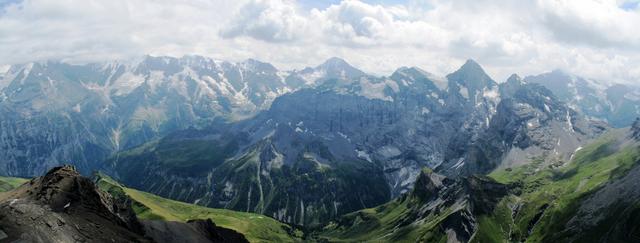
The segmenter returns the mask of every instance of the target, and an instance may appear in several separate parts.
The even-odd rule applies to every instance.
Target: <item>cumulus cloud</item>
[[[117,0],[62,0],[53,2],[44,0],[13,0],[11,4],[0,5],[0,65],[48,59],[91,61],[135,57],[143,54],[168,55],[200,54],[233,61],[255,58],[274,63],[280,68],[289,69],[315,65],[332,56],[340,56],[366,71],[377,74],[389,74],[399,66],[416,66],[443,75],[454,70],[469,57],[479,61],[495,79],[502,80],[512,73],[533,74],[559,68],[578,74],[607,81],[636,82],[640,77],[640,33],[635,25],[640,22],[640,11],[636,0],[406,0],[403,4],[347,0],[310,7],[303,2],[288,0],[139,0],[135,1]]]
[[[244,35],[260,40],[275,42],[289,41],[298,40],[306,27],[307,19],[298,15],[293,3],[287,3],[276,0],[256,0],[248,3],[237,12],[234,20],[221,30],[221,36],[227,38],[232,38]]]
[[[596,47],[627,48],[640,49],[640,32],[634,30],[640,22],[640,13],[628,11],[620,7],[616,1],[548,1],[540,1],[540,12],[542,13],[543,23],[557,40],[568,42],[570,44],[582,44],[591,45]]]

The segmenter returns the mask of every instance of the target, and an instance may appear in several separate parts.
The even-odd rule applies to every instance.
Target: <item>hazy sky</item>
[[[534,74],[558,68],[580,75],[607,81],[640,82],[640,11],[638,1],[592,0],[380,0],[361,1],[271,0],[19,0],[0,0],[0,66],[51,59],[79,62],[134,58],[145,54],[180,56],[187,54],[198,54],[224,60],[235,61],[253,58],[272,63],[283,70],[317,65],[329,57],[337,56],[370,73],[387,75],[400,66],[417,66],[434,73],[444,75],[456,69],[467,59],[475,59],[499,82],[512,73]]]

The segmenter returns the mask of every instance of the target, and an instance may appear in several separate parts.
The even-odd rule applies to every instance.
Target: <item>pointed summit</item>
[[[482,68],[475,60],[471,59],[467,59],[465,63],[462,65],[461,69],[470,70],[474,70],[484,72],[484,71]]]
[[[298,71],[293,71],[292,74],[287,77],[285,81],[289,86],[295,89],[305,86],[308,87],[312,87],[323,83],[328,80],[335,79],[345,82],[350,82],[359,77],[367,75],[364,72],[352,66],[343,59],[336,57],[332,57],[316,67],[308,67]]]
[[[458,86],[463,86],[460,88],[466,88],[468,97],[475,97],[476,94],[480,93],[483,89],[487,88],[491,88],[497,85],[497,83],[489,77],[478,63],[470,59],[469,59],[456,71],[446,76],[451,85],[451,83]]]
[[[510,97],[514,95],[517,91],[519,89],[523,86],[524,83],[519,75],[515,74],[512,74],[507,80],[506,82],[502,83],[499,85],[501,94],[501,96],[506,97]]]
[[[340,58],[336,57],[332,57],[327,60],[323,63],[315,68],[317,70],[321,70],[325,72],[328,78],[345,78],[350,79],[366,75],[364,72],[352,66],[344,60]]]
[[[319,66],[326,66],[324,67],[331,66],[350,66],[344,59],[337,57],[332,57],[328,59],[322,64]]]
[[[478,63],[471,59],[469,59],[456,71],[454,73],[447,75],[447,79],[455,81],[459,84],[476,88],[480,88],[488,86],[493,86],[495,83],[486,73],[483,69]]]
[[[513,74],[507,79],[507,83],[516,84],[521,84],[523,83],[522,78],[518,75],[514,73],[515,74]]]

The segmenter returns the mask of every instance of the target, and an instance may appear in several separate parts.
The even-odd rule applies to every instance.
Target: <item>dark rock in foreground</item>
[[[243,235],[231,230],[218,227],[210,220],[196,220],[185,223],[177,222],[140,222],[135,215],[129,204],[116,200],[109,194],[101,191],[90,179],[83,177],[71,166],[55,167],[44,176],[36,178],[11,191],[0,194],[0,241],[12,242],[16,241],[25,242],[156,242],[247,242]]]

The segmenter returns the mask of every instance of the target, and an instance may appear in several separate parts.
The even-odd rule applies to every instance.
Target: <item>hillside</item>
[[[17,187],[27,181],[28,180],[23,178],[9,177],[0,177],[0,192],[5,192],[13,189]]]
[[[631,216],[640,213],[637,202],[640,198],[633,179],[640,169],[637,165],[640,160],[640,150],[636,141],[629,141],[629,129],[620,129],[609,133],[577,152],[572,161],[567,165],[542,169],[534,169],[534,165],[524,166],[509,171],[500,169],[489,175],[502,183],[514,185],[514,194],[504,199],[492,215],[481,219],[487,227],[481,227],[476,238],[478,242],[485,242],[481,239],[520,240],[530,242],[576,242],[629,241],[640,236],[640,231],[637,227],[637,217]],[[618,189],[616,195],[600,196],[616,185]],[[599,207],[590,207],[595,203]],[[626,183],[630,181],[634,184]]]
[[[160,220],[185,222],[191,219],[211,219],[216,225],[243,233],[250,242],[297,242],[301,241],[302,232],[293,229],[289,226],[269,217],[257,214],[232,211],[230,210],[209,208],[167,199],[148,193],[125,187],[107,176],[100,173],[96,177],[96,183],[101,189],[110,193],[116,197],[123,195],[128,195],[133,201],[133,209],[140,220]]]
[[[380,241],[409,242],[421,241],[436,242],[629,242],[638,240],[640,235],[637,219],[640,212],[640,189],[636,178],[640,173],[640,151],[637,141],[629,134],[636,134],[628,129],[618,129],[608,133],[576,152],[568,163],[558,162],[554,164],[542,166],[542,161],[535,161],[526,165],[509,169],[496,169],[488,178],[473,176],[467,179],[454,181],[429,171],[423,171],[412,192],[379,207],[361,210],[341,217],[316,232],[315,238],[339,242],[376,242]],[[501,188],[508,189],[508,193],[502,194]]]

